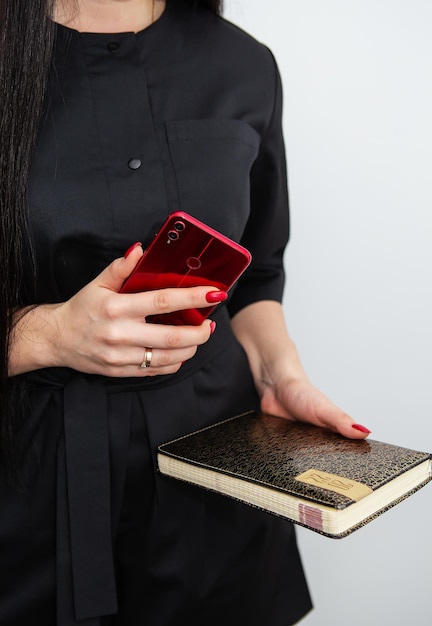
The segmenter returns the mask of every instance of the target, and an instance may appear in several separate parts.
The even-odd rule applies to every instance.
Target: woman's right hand
[[[198,346],[208,341],[215,324],[206,319],[200,326],[173,326],[146,322],[146,316],[171,312],[183,309],[208,307],[207,294],[217,288],[201,287],[164,289],[133,294],[118,293],[124,281],[132,271],[142,254],[142,247],[136,246],[127,257],[117,259],[92,281],[65,303],[38,306],[18,315],[10,355],[10,376],[45,367],[69,367],[85,373],[100,374],[113,377],[140,377],[175,373],[183,362],[193,357]],[[153,352],[150,367],[140,368],[146,347],[151,347]]]

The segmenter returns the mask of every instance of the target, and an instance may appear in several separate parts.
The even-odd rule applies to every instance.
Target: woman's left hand
[[[264,385],[261,391],[261,410],[266,413],[286,418],[292,420],[305,422],[336,431],[349,438],[365,438],[370,432],[367,428],[354,422],[351,417],[337,406],[326,396],[306,379],[280,380],[276,383]]]
[[[263,412],[288,419],[304,422],[327,428],[353,439],[364,439],[370,432],[366,427],[355,423],[353,419],[310,383],[305,373],[295,347],[287,332],[281,305],[274,301],[260,301],[245,307],[231,320],[235,335],[245,349],[257,389],[261,398],[261,408]]]

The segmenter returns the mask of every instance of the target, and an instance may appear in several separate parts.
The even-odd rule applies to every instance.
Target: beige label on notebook
[[[359,482],[348,479],[343,477],[319,470],[311,469],[299,475],[295,479],[300,482],[314,486],[320,487],[346,496],[352,500],[357,501],[373,492],[371,488]]]

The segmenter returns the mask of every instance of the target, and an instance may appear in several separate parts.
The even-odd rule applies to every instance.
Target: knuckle
[[[179,332],[177,329],[173,329],[168,332],[167,333],[165,337],[165,344],[167,348],[175,349],[176,348],[180,347],[181,341],[181,337]]]
[[[119,307],[120,303],[119,299],[114,296],[109,296],[111,297],[107,297],[104,303],[104,313],[106,318],[110,320],[118,319],[119,313]]]
[[[157,360],[158,362],[158,366],[163,367],[170,365],[170,354],[165,351],[160,351],[158,354]]]
[[[106,343],[110,346],[114,346],[120,343],[122,339],[122,335],[118,326],[113,324],[109,325],[105,329],[104,338]]]
[[[104,363],[106,367],[111,369],[119,367],[123,365],[123,364],[119,356],[119,352],[115,349],[111,347],[107,346],[102,352],[100,356],[101,359]]]
[[[155,308],[157,312],[161,312],[161,313],[170,311],[170,298],[165,290],[162,290],[155,292],[153,302]]]

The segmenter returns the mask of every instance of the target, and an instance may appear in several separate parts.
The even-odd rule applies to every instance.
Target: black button
[[[129,160],[128,165],[130,169],[135,170],[139,169],[141,167],[142,163],[140,159],[138,158],[133,158]]]
[[[110,42],[107,46],[107,48],[110,53],[114,53],[118,51],[121,45],[116,42]]]

